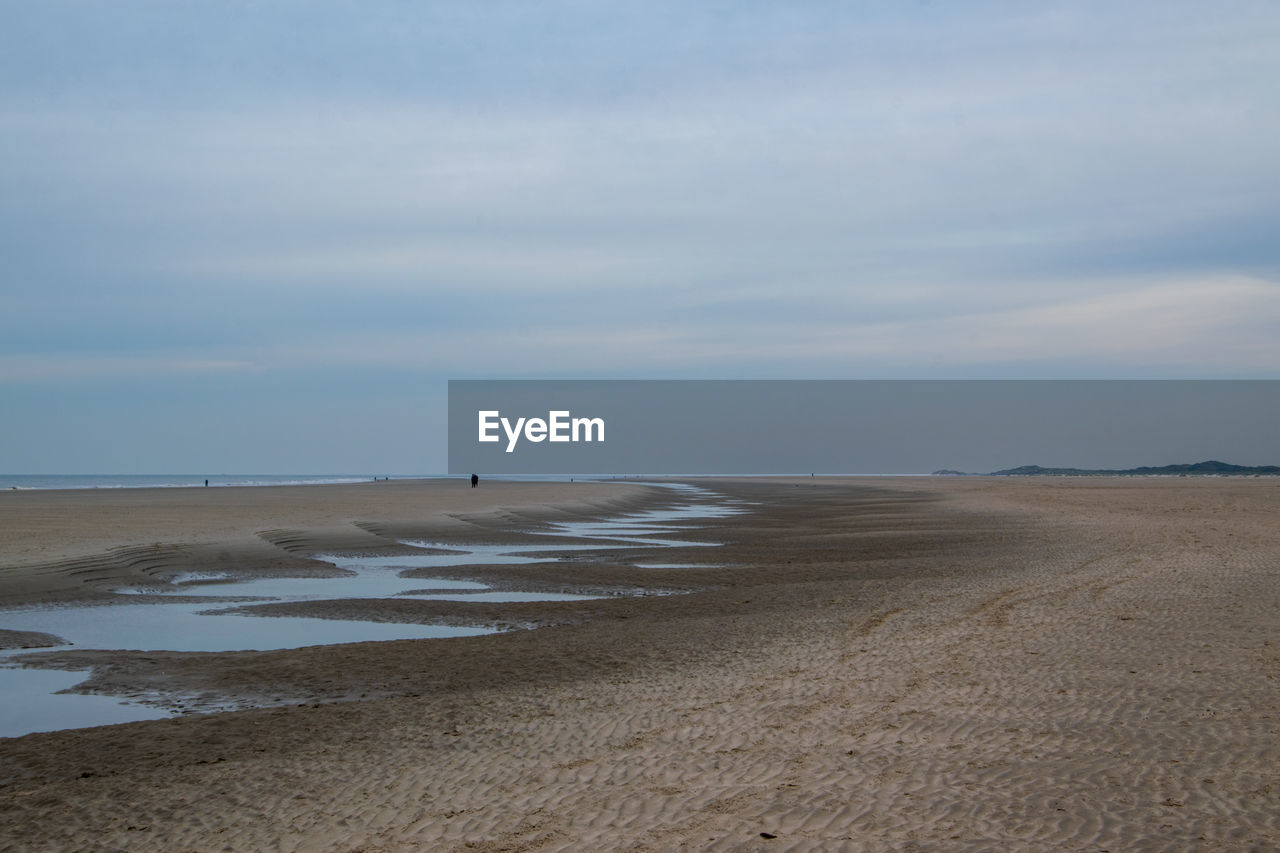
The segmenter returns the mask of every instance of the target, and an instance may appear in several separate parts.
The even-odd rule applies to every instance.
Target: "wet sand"
[[[0,739],[0,849],[546,850],[616,849],[1253,850],[1280,846],[1280,524],[1280,479],[817,479],[704,481],[721,494],[754,502],[751,513],[709,521],[681,536],[725,545],[602,555],[527,567],[468,567],[459,577],[545,586],[680,590],[685,594],[500,605],[424,601],[327,603],[320,614],[420,621],[478,615],[548,627],[481,637],[218,654],[100,653],[94,683],[117,690],[173,690],[278,701],[279,707]],[[546,485],[498,502],[463,489],[452,508],[395,483],[246,490],[244,517],[234,501],[184,528],[184,509],[130,507],[134,526],[65,543],[51,527],[42,542],[17,544],[9,502],[0,547],[0,594],[10,601],[92,595],[95,582],[195,567],[268,571],[323,570],[309,556],[327,551],[394,553],[397,538],[498,542],[540,522],[650,505],[659,498],[636,487]],[[714,564],[711,568],[637,569],[628,561]],[[334,489],[313,510],[295,489]],[[69,497],[57,524],[91,510]],[[380,488],[409,490],[380,503]]]
[[[608,483],[547,483],[486,481],[473,490],[466,481],[447,479],[269,487],[0,491],[0,604],[92,597],[96,586],[112,583],[141,583],[174,567],[251,574],[325,572],[333,569],[298,558],[330,544],[334,550],[386,549],[381,529],[400,525],[428,535],[473,529],[466,519],[474,514],[496,517],[515,509],[533,516],[553,501],[570,509],[606,511],[637,491],[636,486]]]

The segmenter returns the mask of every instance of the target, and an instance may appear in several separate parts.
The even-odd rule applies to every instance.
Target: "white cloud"
[[[101,319],[162,323],[182,308],[185,291],[263,293],[255,303],[291,342],[368,336],[376,353],[382,333],[340,306],[421,294],[416,310],[489,298],[529,310],[536,330],[512,337],[524,364],[561,372],[596,340],[599,364],[766,366],[771,358],[803,370],[833,359],[877,358],[910,370],[926,356],[966,364],[1051,359],[1111,360],[1118,370],[1157,364],[1254,365],[1273,350],[1241,331],[1276,315],[1268,295],[1240,286],[1268,260],[1214,245],[1189,258],[1180,238],[1280,215],[1280,162],[1270,150],[1280,134],[1280,112],[1269,109],[1278,66],[1268,16],[1191,14],[1192,7],[1142,11],[1071,9],[842,22],[838,34],[808,33],[822,59],[728,75],[689,57],[689,76],[614,99],[415,97],[400,88],[366,100],[311,91],[291,100],[250,98],[217,107],[0,111],[0,135],[12,156],[0,166],[0,223],[50,222],[48,248],[3,247],[20,270],[3,285],[27,317],[62,310],[49,296],[102,279],[112,289]],[[411,369],[445,332],[433,328],[398,348]],[[315,294],[332,307],[296,324],[291,299]],[[1130,270],[1106,261],[1117,247],[1135,246]],[[228,338],[186,316],[195,339]],[[211,363],[240,363],[240,353],[209,352]],[[459,338],[485,332],[483,313],[473,323]],[[159,291],[174,299],[152,312]]]
[[[240,371],[286,374],[297,371],[348,369],[413,371],[436,377],[608,376],[658,378],[669,376],[716,378],[745,375],[797,378],[862,378],[880,375],[935,377],[943,368],[970,367],[982,375],[1008,375],[1008,367],[1028,363],[1082,378],[1269,374],[1280,361],[1280,285],[1262,279],[1229,276],[1168,281],[1110,279],[1079,295],[1016,308],[956,313],[892,323],[817,315],[802,322],[787,317],[724,325],[638,318],[603,328],[575,324],[533,323],[521,328],[488,328],[481,324],[420,334],[355,330],[341,335],[319,334],[222,350],[172,352],[101,359],[71,354],[0,358],[0,380],[104,379]]]
[[[1238,276],[1174,281],[1164,283],[1109,281],[1113,292],[1095,293],[1033,306],[933,319],[919,324],[875,324],[851,330],[847,337],[827,341],[832,355],[888,357],[909,347],[919,356],[941,358],[974,365],[1020,362],[1066,362],[1101,371],[1124,365],[1131,371],[1142,372],[1158,367],[1231,372],[1268,372],[1280,359],[1280,284]]]
[[[0,382],[25,383],[50,383],[62,381],[101,380],[113,381],[122,379],[168,377],[192,377],[220,373],[237,373],[261,369],[252,362],[230,359],[212,352],[206,358],[162,352],[144,355],[94,355],[79,353],[54,352],[42,354],[0,354]]]

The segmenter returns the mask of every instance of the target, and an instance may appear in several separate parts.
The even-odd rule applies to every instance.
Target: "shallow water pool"
[[[249,602],[282,602],[409,597],[425,600],[505,602],[588,600],[600,596],[496,589],[475,581],[401,575],[403,571],[453,568],[470,565],[514,565],[557,562],[563,553],[617,549],[712,546],[719,544],[662,538],[697,527],[689,522],[735,514],[744,510],[711,502],[716,496],[697,487],[679,487],[674,490],[683,498],[699,500],[665,509],[624,514],[599,521],[553,523],[536,534],[592,540],[587,543],[532,545],[451,545],[414,540],[403,545],[447,552],[374,557],[316,555],[348,573],[337,577],[234,579],[218,574],[192,572],[175,575],[167,582],[112,590],[122,596],[122,603],[91,606],[60,606],[0,611],[0,628],[51,633],[68,641],[70,645],[0,654],[0,689],[6,700],[0,711],[0,738],[33,732],[165,717],[171,712],[155,705],[127,703],[113,697],[55,692],[73,687],[85,678],[81,672],[16,668],[18,658],[32,652],[77,649],[200,652],[285,649],[316,645],[410,639],[434,639],[494,633],[491,627],[388,623],[289,616],[255,616],[229,610]],[[149,603],[128,603],[126,596],[153,595]]]

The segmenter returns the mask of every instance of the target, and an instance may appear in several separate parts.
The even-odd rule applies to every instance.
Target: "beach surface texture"
[[[508,588],[595,592],[594,600],[490,603],[392,599],[302,602],[276,606],[291,615],[488,625],[511,629],[483,636],[215,653],[53,650],[41,666],[87,670],[83,689],[166,701],[185,710],[246,709],[0,739],[0,850],[1174,850],[1280,850],[1280,478],[806,478],[696,480],[741,511],[662,536],[689,546],[573,552],[549,563],[456,567],[450,576]],[[594,521],[671,504],[672,490],[631,483],[468,483],[453,480],[252,488],[0,493],[0,606],[112,601],[111,588],[197,571],[214,577],[335,573],[317,554],[404,554],[407,541],[528,545],[551,522]]]

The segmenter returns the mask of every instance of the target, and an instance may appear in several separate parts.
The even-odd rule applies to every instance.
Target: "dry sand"
[[[100,655],[95,683],[125,690],[146,686],[293,702],[283,707],[0,739],[0,849],[577,850],[593,849],[1270,850],[1280,845],[1280,565],[1280,479],[839,479],[711,482],[717,492],[758,502],[753,511],[688,534],[725,546],[671,550],[661,560],[724,563],[709,569],[636,570],[619,554],[530,569],[480,568],[465,575],[545,586],[681,588],[687,595],[501,607],[488,618],[545,622],[552,627],[475,638],[324,647],[272,653]],[[307,556],[327,549],[394,550],[394,538],[418,533],[495,542],[541,519],[566,518],[656,500],[642,489],[583,484],[540,486],[499,498],[465,489],[439,504],[440,486],[389,484],[185,492],[176,501],[226,501],[194,508],[122,492],[105,499],[134,505],[106,511],[95,494],[4,496],[0,584],[13,600],[95,594],[83,581],[202,565],[251,569],[270,553],[283,571],[317,567]],[[464,611],[408,600],[381,612],[382,618],[428,621]],[[347,601],[321,615],[345,616],[379,606]],[[83,517],[96,532],[64,530]],[[128,526],[104,518],[125,511]]]

